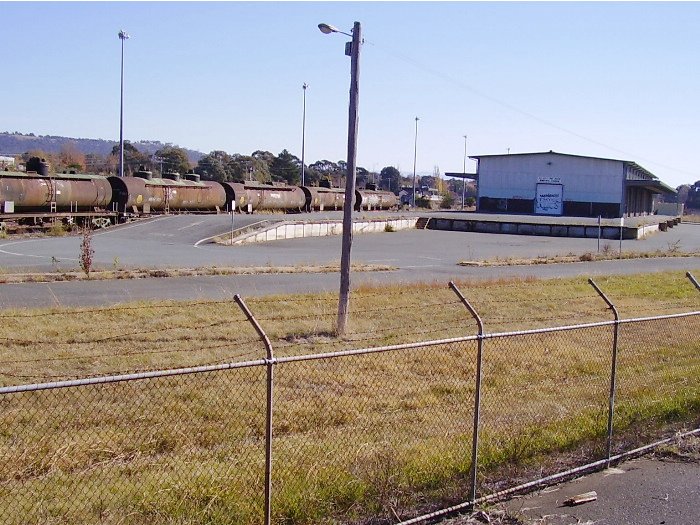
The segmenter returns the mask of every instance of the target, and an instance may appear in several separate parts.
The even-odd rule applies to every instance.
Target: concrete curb
[[[262,229],[240,235],[233,240],[233,245],[239,245],[290,239],[341,235],[343,230],[342,221],[319,221],[311,222],[285,221],[281,223],[272,224]],[[353,234],[385,232],[389,229],[396,231],[415,228],[419,218],[414,216],[409,218],[385,218],[353,220]],[[219,243],[231,246],[231,240],[222,238]]]

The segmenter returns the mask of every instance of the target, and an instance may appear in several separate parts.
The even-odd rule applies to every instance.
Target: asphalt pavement
[[[596,239],[559,238],[424,230],[408,230],[398,232],[354,235],[352,258],[353,263],[388,265],[396,270],[383,272],[352,272],[352,284],[396,284],[416,282],[447,282],[454,279],[543,278],[643,273],[668,270],[699,272],[700,257],[635,259],[524,266],[459,266],[457,262],[559,255],[595,253],[599,247]],[[341,237],[328,237],[285,240],[233,247],[197,242],[231,230],[229,215],[180,215],[162,217],[111,228],[93,234],[94,268],[105,269],[279,266],[339,263]],[[237,293],[246,296],[338,290],[338,273],[241,275],[77,282],[33,283],[0,286],[0,307],[26,307],[50,305],[113,304],[132,300],[225,298]],[[80,236],[6,239],[0,243],[0,270],[5,273],[22,272],[56,272],[78,270]],[[700,225],[682,224],[666,232],[658,232],[643,240],[623,241],[623,251],[700,251]],[[244,227],[256,222],[306,218],[303,214],[294,216],[264,215],[236,215],[234,228]],[[601,241],[601,250],[618,251],[618,242]],[[340,211],[312,215],[313,219],[340,218]]]
[[[700,463],[667,458],[655,458],[651,457],[628,461],[614,468],[593,474],[523,497],[512,500],[505,506],[509,511],[539,525],[565,525],[585,523],[599,525],[697,525],[700,521]],[[568,506],[564,502],[571,498],[592,491],[596,493],[597,500],[575,506]]]
[[[472,513],[443,519],[439,525],[475,525],[485,523],[496,525],[697,525],[700,521],[700,436],[696,433],[679,437],[642,457],[626,460],[609,468],[525,494],[501,503],[486,506]],[[582,503],[572,504],[571,500],[577,497],[586,496]]]
[[[439,525],[480,525],[486,523],[494,525],[697,525],[700,521],[700,461],[670,456],[659,456],[651,455],[622,463],[614,467],[511,499],[506,502],[471,513],[442,520]],[[595,500],[573,506],[566,503],[569,499],[595,491]]]

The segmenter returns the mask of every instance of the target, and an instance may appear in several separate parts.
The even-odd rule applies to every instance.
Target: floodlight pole
[[[418,125],[419,117],[415,117],[415,126],[414,147],[414,151],[413,174],[413,185],[412,194],[413,192],[412,198],[413,200],[412,205],[415,209],[416,203],[416,171],[417,149],[417,145]]]
[[[130,37],[123,29],[118,34],[119,38],[121,41],[121,75],[120,98],[120,145],[119,152],[120,150],[119,167],[119,177],[124,177],[124,151],[123,128],[123,111],[124,77],[124,41]]]
[[[304,186],[305,184],[305,170],[304,165],[305,143],[305,131],[306,109],[306,91],[308,86],[305,82],[302,87],[303,89],[303,106],[302,139],[301,162],[301,185]]]
[[[361,43],[361,26],[360,22],[355,22],[352,33],[351,56],[351,78],[349,100],[348,142],[347,155],[347,168],[343,219],[339,299],[337,325],[337,335],[343,335],[346,330],[349,306],[350,292],[350,256],[353,232],[352,215],[355,202],[356,165],[357,149],[358,116],[359,98],[359,63]]]
[[[462,211],[465,207],[465,198],[466,176],[466,170],[467,148],[467,135],[464,135],[464,155],[463,170],[463,174],[465,178],[463,178],[462,199]]]

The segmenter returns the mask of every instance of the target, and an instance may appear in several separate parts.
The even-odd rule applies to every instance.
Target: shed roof
[[[621,162],[626,166],[637,170],[650,178],[646,181],[637,181],[627,180],[634,185],[643,186],[657,193],[677,193],[675,189],[661,182],[658,177],[640,165],[633,161],[600,157],[595,157],[555,152],[552,150],[545,152],[517,153],[509,154],[474,155],[468,158],[473,159],[489,158],[502,157],[524,156],[543,155],[554,155],[570,157],[592,159],[608,161]]]

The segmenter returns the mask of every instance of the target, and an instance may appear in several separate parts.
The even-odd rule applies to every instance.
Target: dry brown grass
[[[311,273],[339,273],[339,264],[311,265],[300,264],[292,266],[213,267],[184,268],[91,270],[88,275],[84,272],[48,272],[26,273],[0,273],[0,284],[31,282],[51,282],[85,280],[113,280],[153,278],[205,276],[222,275],[251,275],[274,274]],[[397,269],[393,266],[361,263],[353,263],[351,271],[358,272],[391,271]]]
[[[500,266],[555,264],[585,262],[624,259],[641,259],[671,257],[694,257],[699,255],[698,252],[685,252],[671,246],[666,251],[658,250],[650,252],[636,252],[632,251],[624,252],[621,255],[610,250],[604,252],[598,253],[589,252],[579,255],[570,254],[564,255],[540,256],[532,258],[498,258],[482,261],[461,261],[456,264],[463,266],[481,266],[485,267]]]
[[[1,398],[0,513],[6,523],[259,523],[264,451],[265,367],[11,395]],[[394,520],[429,502],[463,497],[469,467],[476,342],[471,340],[394,352],[281,364],[275,368],[274,425],[274,504],[276,524],[355,522],[368,515]],[[121,372],[257,359],[265,355],[258,338],[233,301],[143,303],[110,308],[2,311],[0,377],[3,385]],[[504,465],[529,463],[548,450],[564,450],[588,440],[598,444],[605,425],[611,330],[610,326],[544,334],[490,339],[485,342],[482,442],[483,483],[490,483]],[[446,285],[426,284],[413,287],[362,287],[352,294],[350,332],[341,340],[332,334],[337,305],[334,294],[248,298],[247,303],[269,335],[277,356],[290,356],[475,334],[475,323]],[[618,427],[700,413],[700,343],[697,339],[697,321],[685,318],[665,323],[622,325]],[[598,296],[583,279],[541,281],[508,279],[482,283],[465,281],[457,284],[483,317],[489,332],[604,320],[612,317]],[[605,277],[596,280],[627,317],[698,309],[700,295],[680,272],[630,277]],[[17,501],[26,506],[17,513]]]
[[[229,301],[170,302],[139,303],[107,308],[56,308],[37,310],[8,310],[1,313],[0,381],[5,385],[149,369],[169,368],[264,357],[264,348],[234,302]],[[446,338],[475,334],[476,325],[455,294],[444,284],[427,283],[409,287],[401,285],[378,287],[362,286],[352,293],[350,330],[345,338],[335,338],[333,331],[338,301],[334,293],[258,298],[248,298],[247,303],[271,338],[277,356],[305,354]],[[489,332],[606,320],[613,316],[585,279],[536,280],[529,279],[503,279],[484,282],[464,280],[457,284],[479,312]],[[636,277],[603,277],[596,280],[616,304],[624,318],[691,310],[698,307],[698,293],[681,273],[662,273]]]

